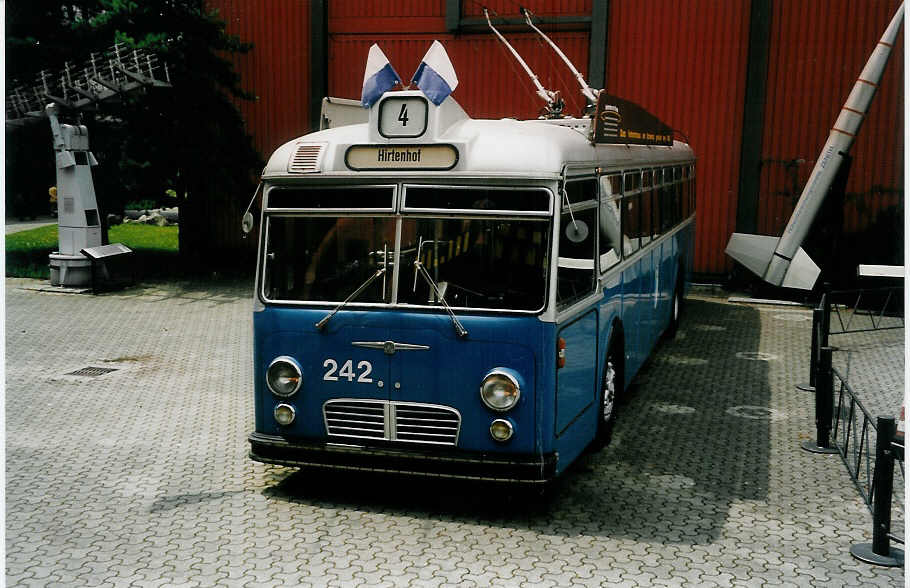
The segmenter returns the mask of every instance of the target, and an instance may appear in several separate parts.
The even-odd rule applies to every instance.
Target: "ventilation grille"
[[[377,400],[365,400],[346,399],[327,401],[324,406],[324,417],[328,436],[438,445],[456,445],[460,428],[460,414],[454,409],[446,406]]]
[[[375,439],[386,439],[385,417],[387,403],[383,401],[329,401],[324,406],[324,415],[328,435]]]
[[[320,171],[321,158],[324,145],[320,144],[299,144],[296,149],[288,164],[288,173],[315,173]]]
[[[602,128],[605,136],[616,137],[619,135],[619,129],[621,125],[622,118],[618,110],[613,107],[612,108],[608,106],[608,110],[604,110],[601,114],[602,120]]]

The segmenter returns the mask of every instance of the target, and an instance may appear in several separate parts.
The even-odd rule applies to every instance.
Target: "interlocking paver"
[[[6,315],[6,583],[11,586],[280,586],[626,586],[903,585],[903,570],[871,567],[850,558],[850,545],[871,540],[871,518],[836,456],[813,456],[797,448],[814,434],[813,397],[792,387],[806,378],[811,324],[808,311],[733,304],[703,295],[689,298],[679,338],[662,343],[621,408],[612,447],[585,458],[558,483],[552,497],[541,500],[520,490],[354,474],[326,475],[255,463],[248,460],[246,435],[252,430],[251,285],[246,283],[152,285],[94,297],[42,293],[25,289],[36,281],[6,279]],[[851,372],[856,379],[865,374],[854,362],[862,352],[876,360],[895,354],[893,346],[877,349],[864,340],[852,343]],[[119,368],[93,380],[74,378],[65,374],[88,365]],[[757,362],[736,356],[740,352],[769,354]]]

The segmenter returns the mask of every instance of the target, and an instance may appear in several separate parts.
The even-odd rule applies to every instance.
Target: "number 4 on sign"
[[[406,126],[409,119],[407,113],[407,103],[402,104],[400,112],[397,120],[402,121],[402,126]]]

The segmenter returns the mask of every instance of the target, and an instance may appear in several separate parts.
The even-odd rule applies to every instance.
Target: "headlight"
[[[496,419],[491,424],[490,429],[490,433],[493,439],[499,442],[504,442],[509,440],[512,436],[514,432],[513,426],[509,421],[502,419]]]
[[[270,390],[276,395],[282,397],[289,397],[298,391],[302,384],[302,375],[300,367],[294,359],[286,356],[281,356],[272,361],[267,371],[267,384]]]
[[[483,380],[480,389],[481,398],[484,404],[489,408],[495,411],[502,412],[512,409],[517,403],[520,397],[520,387],[515,377],[501,370],[497,369],[490,372]]]
[[[283,426],[291,425],[295,418],[295,411],[293,407],[287,404],[279,404],[274,410],[274,417],[279,424]]]

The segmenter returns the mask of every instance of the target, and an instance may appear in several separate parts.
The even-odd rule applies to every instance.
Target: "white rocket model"
[[[801,246],[845,156],[849,152],[880,81],[902,22],[904,9],[902,4],[864,67],[834,125],[781,237],[736,233],[732,234],[725,252],[768,283],[789,288],[812,289],[821,271]]]

